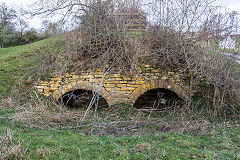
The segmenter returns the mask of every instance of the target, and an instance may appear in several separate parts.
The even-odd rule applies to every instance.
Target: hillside
[[[33,81],[34,77],[28,81],[29,76],[32,71],[32,67],[38,66],[41,61],[42,48],[46,47],[50,40],[44,40],[36,43],[10,48],[0,49],[0,151],[0,159],[240,159],[240,139],[239,135],[240,129],[238,118],[226,121],[209,119],[193,110],[190,118],[183,114],[183,110],[175,112],[165,113],[154,112],[151,116],[149,113],[134,110],[131,106],[124,104],[115,105],[100,111],[99,117],[108,117],[108,119],[100,118],[101,127],[94,126],[90,127],[80,127],[72,130],[70,126],[77,125],[84,110],[74,110],[57,106],[54,101],[30,91],[25,92],[22,83],[26,86]],[[153,121],[147,125],[140,125],[149,118]],[[113,121],[124,122],[111,125],[106,123]],[[20,85],[15,91],[10,92],[13,87]]]

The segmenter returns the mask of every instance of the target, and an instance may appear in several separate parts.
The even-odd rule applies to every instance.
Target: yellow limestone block
[[[127,92],[128,91],[124,91],[120,90],[122,91],[118,91],[115,93],[120,94],[126,94]]]
[[[90,79],[95,77],[92,75],[87,75],[87,77]]]
[[[59,77],[57,78],[51,78],[51,81],[61,81],[63,79]]]
[[[125,84],[129,83],[126,81],[115,81],[118,83]]]
[[[101,74],[96,74],[95,77],[100,78],[104,76]]]
[[[97,85],[100,81],[101,83],[101,79],[95,78],[94,81]]]
[[[103,75],[103,72],[96,72],[95,74],[99,75]]]
[[[131,81],[133,79],[131,78],[124,77],[123,80],[127,81]]]
[[[73,88],[75,88],[77,84],[77,82],[75,81],[71,81],[71,84]]]
[[[136,89],[137,88],[125,87],[120,89],[122,90],[120,91],[132,91]]]
[[[79,88],[82,88],[84,84],[84,81],[80,80],[76,82],[78,83],[77,84]]]
[[[79,79],[79,76],[74,75],[73,74],[72,79]]]
[[[117,87],[127,87],[127,84],[117,84]]]
[[[141,91],[144,89],[141,87],[140,87],[136,89],[133,93],[130,98],[133,99],[134,99],[140,96],[141,95]]]
[[[115,84],[104,84],[104,87],[108,88],[112,88],[115,87]]]
[[[54,84],[49,85],[54,88],[57,88],[61,86],[62,85]]]
[[[104,70],[101,68],[97,68],[96,71],[98,72],[102,72]]]
[[[38,88],[39,93],[40,92],[43,92],[43,89],[42,88]]]
[[[170,82],[175,83],[175,80],[173,79],[171,79]]]
[[[103,78],[107,79],[110,78],[110,77],[111,76],[107,75]]]
[[[157,88],[154,81],[153,81],[149,83],[149,87],[152,88]]]
[[[89,77],[86,75],[82,75],[82,79],[87,79]]]
[[[141,81],[146,80],[143,78],[136,78],[136,80]]]
[[[50,89],[46,88],[44,90],[44,95],[46,96],[50,96],[49,90]]]
[[[55,91],[59,88],[50,88],[49,91]]]
[[[36,86],[37,89],[44,89],[44,86]]]
[[[122,77],[121,76],[120,74],[113,74],[113,77],[118,78]]]
[[[96,81],[94,80],[96,79],[89,79],[89,83],[90,81],[91,83]]]
[[[124,79],[120,78],[115,78],[116,81],[122,81]]]
[[[140,86],[138,85],[137,85],[127,84],[127,88],[128,87],[136,88]]]
[[[146,81],[138,80],[137,79],[136,84],[144,84],[145,82]]]
[[[148,65],[143,66],[146,68],[150,68],[152,66]]]
[[[112,88],[106,88],[105,87],[106,91],[111,92],[112,90]]]
[[[66,72],[65,77],[68,78],[72,77],[72,75],[68,73],[67,74]]]

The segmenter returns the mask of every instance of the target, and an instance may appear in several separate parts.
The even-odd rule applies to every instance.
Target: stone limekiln
[[[184,99],[188,98],[189,86],[188,76],[181,73],[168,72],[164,72],[159,69],[155,69],[149,65],[146,65],[142,68],[140,73],[132,76],[128,76],[120,73],[115,73],[106,75],[103,77],[103,69],[98,69],[95,71],[87,71],[80,74],[72,73],[67,73],[63,76],[59,76],[53,77],[48,81],[39,81],[36,85],[37,90],[47,96],[52,96],[58,100],[63,95],[69,92],[80,89],[87,90],[99,93],[107,101],[108,105],[124,102],[133,105],[139,96],[150,90],[160,88],[167,89],[176,93],[180,98]],[[101,83],[102,81],[102,85],[98,85]]]

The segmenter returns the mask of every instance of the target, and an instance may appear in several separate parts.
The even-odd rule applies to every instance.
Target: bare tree
[[[7,4],[3,3],[0,6],[0,47],[3,48],[4,46],[4,45],[11,36],[14,29],[14,26],[12,20],[17,17],[16,16],[15,10],[12,9],[5,5]]]
[[[78,28],[66,35],[67,40],[66,43],[68,50],[63,55],[65,62],[63,66],[68,69],[68,64],[73,64],[72,60],[78,63],[71,69],[76,70],[80,70],[84,67],[94,69],[97,67],[108,68],[110,63],[111,69],[121,70],[126,72],[133,71],[143,64],[151,63],[153,65],[158,66],[168,71],[181,72],[189,77],[188,81],[190,91],[188,97],[187,106],[192,108],[192,99],[194,92],[200,84],[202,93],[207,91],[207,98],[202,100],[203,104],[206,100],[209,102],[209,107],[213,108],[215,115],[221,114],[228,109],[234,106],[239,94],[238,84],[239,80],[234,60],[221,54],[218,47],[212,47],[215,43],[219,43],[223,33],[232,33],[232,28],[238,28],[238,24],[236,20],[236,12],[229,14],[219,14],[218,9],[211,0],[152,0],[147,2],[139,0],[125,1],[101,0],[65,1],[54,0],[50,1],[41,1],[39,7],[35,9],[32,15],[40,15],[49,16],[57,14],[62,15],[61,20],[64,21],[69,18],[75,19],[79,24]],[[198,38],[205,34],[208,38],[200,40],[209,42],[201,43]],[[209,41],[213,35],[214,42]]]

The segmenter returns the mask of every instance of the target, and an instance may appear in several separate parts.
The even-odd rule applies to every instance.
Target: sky
[[[240,0],[216,0],[216,4],[224,7],[229,11],[237,10],[240,14]],[[3,2],[10,6],[15,6],[24,8],[31,4],[37,0],[0,0],[0,5]],[[31,28],[40,29],[42,28],[41,23],[42,21],[40,17],[35,17],[31,19],[27,19],[27,21],[29,24],[29,25]]]

